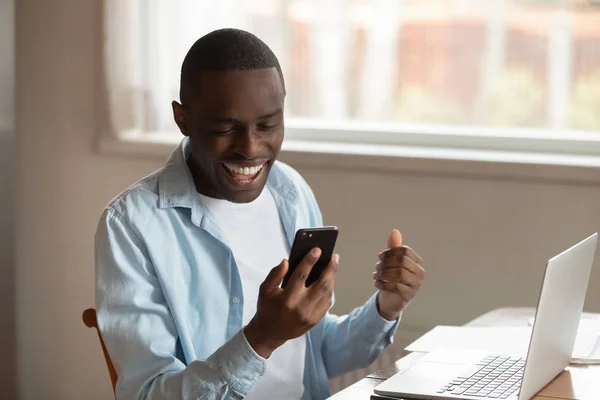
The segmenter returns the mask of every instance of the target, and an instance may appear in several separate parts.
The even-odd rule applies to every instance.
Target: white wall
[[[109,380],[95,333],[82,325],[81,310],[94,304],[93,239],[98,216],[107,201],[125,187],[161,164],[159,159],[128,159],[94,153],[94,134],[105,125],[100,67],[101,23],[101,2],[90,0],[22,0],[17,3],[17,83],[18,191],[16,272],[19,386],[20,399],[108,399],[111,395]],[[327,223],[337,224],[341,230],[339,249],[343,261],[337,283],[337,311],[347,311],[371,294],[371,274],[377,253],[385,244],[387,233],[393,226],[403,230],[407,242],[425,257],[428,274],[425,286],[404,317],[404,329],[422,329],[438,323],[461,323],[491,308],[507,305],[534,305],[545,259],[600,226],[600,191],[599,187],[521,181],[473,179],[460,176],[374,173],[300,168],[319,198]],[[600,312],[600,273],[595,271],[586,308]]]
[[[14,230],[13,218],[14,210],[14,154],[15,150],[14,129],[14,5],[12,0],[0,0],[0,318],[2,322],[0,330],[0,361],[0,386],[3,390],[0,394],[0,399],[11,399],[15,397],[16,384],[15,317],[14,262],[13,264]]]

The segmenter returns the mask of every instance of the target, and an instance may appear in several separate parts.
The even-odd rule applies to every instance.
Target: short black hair
[[[203,71],[250,70],[276,68],[285,91],[283,74],[277,58],[268,45],[252,33],[242,30],[230,28],[226,28],[213,31],[198,39],[191,47],[185,57],[181,67],[180,90],[180,100],[182,104],[190,104],[197,95],[197,81],[199,74]]]

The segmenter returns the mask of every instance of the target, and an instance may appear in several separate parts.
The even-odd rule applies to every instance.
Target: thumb
[[[267,287],[279,287],[280,284],[285,276],[287,272],[289,267],[288,260],[284,259],[279,265],[275,267],[270,271],[263,284]]]
[[[395,248],[403,246],[402,245],[402,236],[400,232],[396,229],[393,229],[388,238],[387,247],[391,249],[391,248]]]

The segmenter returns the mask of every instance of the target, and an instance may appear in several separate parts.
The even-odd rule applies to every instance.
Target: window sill
[[[281,160],[299,168],[388,173],[404,173],[455,176],[507,180],[548,181],[572,184],[600,184],[600,157],[589,155],[574,155],[549,153],[430,147],[426,146],[381,145],[373,144],[346,143],[291,139],[285,139],[280,157]],[[154,134],[150,135],[128,134],[118,138],[102,137],[97,143],[96,150],[102,155],[135,157],[157,159],[165,159],[179,142],[181,138],[171,134]]]

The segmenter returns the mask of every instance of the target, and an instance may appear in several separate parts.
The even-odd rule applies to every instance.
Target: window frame
[[[385,173],[456,177],[478,179],[513,180],[539,183],[545,182],[592,185],[600,185],[600,140],[567,140],[564,135],[557,134],[552,137],[538,137],[542,132],[529,129],[529,137],[517,137],[515,142],[506,142],[512,135],[489,130],[485,136],[477,136],[477,146],[466,142],[475,136],[470,132],[458,134],[449,130],[413,131],[395,131],[380,129],[367,130],[327,127],[306,127],[307,121],[289,120],[286,124],[286,134],[279,159],[297,168],[362,173]],[[95,151],[104,156],[165,160],[184,137],[172,132],[145,132],[132,130],[115,135],[99,134],[95,144]],[[535,143],[538,150],[515,149],[517,143]],[[348,133],[353,138],[340,143],[339,138]],[[379,140],[366,144],[363,139],[368,136],[371,141],[375,135]],[[542,142],[546,151],[539,151]],[[394,135],[394,140],[384,141]],[[435,142],[441,138],[444,142]],[[582,150],[576,153],[570,150]]]

